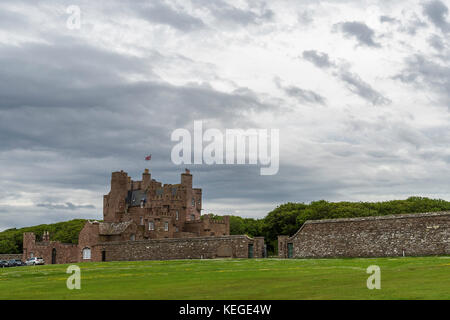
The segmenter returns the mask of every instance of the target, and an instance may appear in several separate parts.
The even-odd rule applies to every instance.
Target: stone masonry
[[[278,236],[278,253],[280,258],[321,258],[344,257],[380,257],[409,256],[450,255],[450,212],[435,212],[433,213],[410,214],[344,219],[333,219],[310,221],[306,221],[293,237],[283,236]]]
[[[253,239],[246,236],[235,235],[237,236],[210,237],[181,239],[163,239],[104,243],[94,246],[94,251],[103,256],[105,261],[136,260],[159,260],[182,259],[200,259],[223,258],[242,258],[263,257],[264,245],[264,238],[258,238]]]
[[[210,215],[202,215],[202,189],[192,187],[192,176],[188,170],[181,174],[180,184],[163,184],[151,178],[150,171],[146,168],[140,181],[134,181],[123,171],[112,173],[110,192],[103,199],[103,221],[88,221],[80,232],[77,244],[67,244],[50,240],[50,234],[46,231],[41,241],[36,241],[36,236],[32,233],[24,233],[22,260],[32,257],[42,257],[47,264],[53,264],[96,261],[169,259],[233,257],[245,258],[264,257],[264,238],[252,238],[245,236],[230,236],[229,216],[217,217]]]
[[[0,260],[21,260],[22,258],[22,254],[0,254]]]

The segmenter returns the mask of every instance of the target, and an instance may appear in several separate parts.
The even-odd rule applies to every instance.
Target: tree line
[[[276,254],[278,235],[292,235],[308,220],[312,220],[377,216],[397,214],[445,211],[450,211],[450,202],[444,200],[419,197],[411,197],[405,200],[398,200],[379,202],[330,202],[323,200],[311,202],[310,204],[300,203],[287,203],[279,206],[267,214],[264,218],[259,219],[230,216],[230,234],[235,235],[245,234],[251,237],[258,236],[264,236],[269,254]],[[76,244],[78,240],[78,235],[87,220],[81,219],[76,219],[70,221],[24,228],[6,230],[0,233],[0,253],[22,253],[23,232],[35,232],[38,242],[41,238],[44,231],[49,231],[52,240]]]
[[[264,218],[260,219],[244,218],[236,216],[230,217],[230,234],[246,234],[250,236],[263,236],[267,245],[269,254],[275,254],[277,250],[277,239],[278,235],[286,235],[291,236],[302,226],[305,221],[310,220],[379,216],[398,214],[446,211],[450,210],[450,202],[439,199],[432,199],[420,197],[411,197],[405,200],[396,200],[380,202],[330,202],[323,200],[311,202],[310,204],[300,203],[287,203],[279,206],[267,214]]]
[[[23,243],[23,232],[34,232],[36,236],[36,241],[41,241],[44,231],[49,231],[52,240],[60,241],[64,243],[70,243],[77,244],[78,240],[78,236],[81,230],[84,226],[87,220],[83,219],[74,219],[74,220],[52,224],[45,224],[29,227],[22,228],[18,229],[14,228],[6,230],[0,233],[0,253],[14,254],[18,253],[22,253]]]

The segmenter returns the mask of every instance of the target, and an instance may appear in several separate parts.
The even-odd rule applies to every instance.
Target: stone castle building
[[[50,240],[50,234],[45,232],[41,241],[37,242],[34,233],[24,233],[23,248],[23,260],[36,256],[43,257],[46,263],[68,263],[88,261],[137,260],[232,257],[248,258],[264,256],[264,238],[260,237],[250,238],[246,236],[230,236],[229,215],[218,218],[211,215],[202,215],[202,189],[192,187],[193,178],[188,169],[182,174],[180,184],[163,184],[151,178],[150,171],[146,169],[140,181],[134,181],[123,171],[112,173],[110,192],[103,199],[103,221],[88,221],[80,232],[78,244],[66,244]]]
[[[104,195],[103,208],[104,221],[100,225],[101,241],[119,241],[170,238],[183,238],[203,236],[222,236],[229,235],[229,217],[225,216],[222,220],[211,219],[209,215],[201,216],[202,204],[202,189],[192,187],[192,176],[188,170],[181,175],[181,182],[177,184],[164,184],[153,179],[147,168],[142,176],[142,181],[133,181],[124,171],[112,173],[111,190],[108,195]]]

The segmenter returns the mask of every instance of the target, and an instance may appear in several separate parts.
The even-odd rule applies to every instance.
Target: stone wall
[[[289,246],[291,246],[292,257],[297,258],[357,257],[419,256],[436,255],[450,255],[450,212],[429,213],[383,216],[359,218],[307,221],[293,237],[279,236],[279,257],[286,258],[289,252]]]
[[[264,254],[264,237],[250,238],[246,236],[198,237],[125,241],[115,241],[101,242],[102,237],[98,235],[99,222],[87,222],[85,226],[80,233],[78,245],[74,244],[67,244],[51,240],[36,242],[36,237],[34,233],[24,233],[24,241],[23,254],[19,257],[25,260],[31,257],[42,257],[46,264],[58,264],[84,262],[149,260],[193,259],[224,258],[228,257],[239,258],[248,258],[251,245],[254,258],[262,258]],[[82,256],[85,249],[90,251],[90,258]]]
[[[214,219],[208,215],[203,215],[202,219],[193,221],[187,221],[185,222],[183,231],[189,233],[195,234],[200,237],[211,236],[224,236],[229,235],[229,216],[224,216],[219,220]]]
[[[22,254],[0,254],[0,260],[22,260]]]
[[[22,258],[23,262],[32,257],[39,257],[43,258],[45,264],[61,264],[78,262],[81,256],[81,252],[76,244],[67,244],[56,241],[46,241],[36,242],[36,238],[34,233],[24,233],[24,241]]]
[[[259,258],[263,257],[264,247],[264,238],[258,238],[253,239],[246,236],[225,236],[223,237],[203,237],[183,239],[159,239],[139,241],[113,242],[99,244],[94,246],[95,256],[102,256],[102,251],[104,251],[105,261],[138,260],[160,260],[183,259],[200,259],[223,258],[227,257],[232,258],[249,258],[249,245],[253,245],[253,258]]]

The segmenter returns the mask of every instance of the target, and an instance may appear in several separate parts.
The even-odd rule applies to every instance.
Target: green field
[[[83,263],[77,264],[81,269],[81,290],[67,290],[66,281],[69,275],[65,273],[68,265],[51,265],[0,269],[0,299],[450,299],[450,256],[439,257],[353,259],[319,259],[313,260],[281,259],[250,259],[195,260]],[[367,275],[366,268],[371,265],[378,265],[381,269],[381,290],[369,290],[366,286]]]

